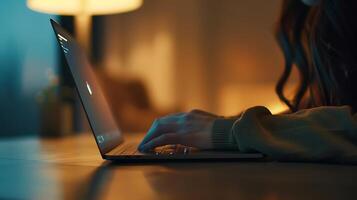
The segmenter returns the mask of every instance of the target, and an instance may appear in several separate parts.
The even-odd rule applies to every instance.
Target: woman
[[[303,161],[321,161],[346,163],[357,163],[357,100],[357,43],[357,20],[355,12],[357,12],[357,2],[353,0],[284,0],[283,9],[276,35],[285,58],[285,69],[276,87],[277,96],[290,108],[285,114],[272,115],[266,107],[257,107],[249,108],[239,116],[227,118],[196,110],[186,113],[180,113],[164,117],[155,121],[151,128],[139,147],[140,151],[148,151],[156,147],[169,144],[180,144],[205,149],[235,150],[243,152],[260,152],[267,155],[276,160]],[[293,66],[297,67],[300,77],[300,84],[292,101],[285,97],[283,91]]]

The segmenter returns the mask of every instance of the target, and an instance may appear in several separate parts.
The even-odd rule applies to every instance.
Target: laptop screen
[[[68,67],[69,67],[72,75],[83,106],[90,124],[93,133],[98,146],[102,155],[110,151],[120,143],[122,139],[121,133],[115,122],[108,104],[101,89],[90,64],[85,54],[80,48],[76,41],[72,38],[70,34],[66,31],[58,24],[51,19],[51,23],[56,35],[59,44],[66,59]]]

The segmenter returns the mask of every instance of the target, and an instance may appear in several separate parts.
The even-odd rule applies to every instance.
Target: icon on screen
[[[65,43],[69,41],[65,38],[65,37],[60,34],[57,34],[58,38],[60,42],[60,44],[65,54],[67,54],[69,51],[70,50],[66,47],[65,46],[64,42]]]
[[[104,137],[102,136],[97,136],[97,140],[99,144],[103,143],[104,141]]]
[[[90,95],[92,95],[92,91],[90,85],[89,86],[88,82],[86,82],[87,89]]]
[[[64,41],[67,42],[68,41],[65,37],[60,34],[57,34],[58,37],[60,41]]]

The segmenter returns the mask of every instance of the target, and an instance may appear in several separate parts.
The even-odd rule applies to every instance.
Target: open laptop
[[[255,153],[249,154],[245,154],[234,151],[197,151],[192,148],[179,145],[169,145],[157,149],[151,153],[142,153],[137,150],[138,145],[140,141],[145,135],[139,135],[139,137],[127,137],[125,141],[122,134],[113,117],[108,104],[101,89],[87,57],[73,37],[51,18],[51,23],[55,33],[58,43],[61,48],[73,78],[82,104],[101,155],[103,159],[121,161],[135,161],[174,160],[230,160],[234,159],[241,160],[261,159],[264,155]]]

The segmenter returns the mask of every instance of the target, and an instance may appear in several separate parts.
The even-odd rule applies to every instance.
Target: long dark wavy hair
[[[357,107],[357,16],[357,0],[320,0],[317,6],[307,6],[299,0],[283,0],[282,13],[276,31],[276,38],[283,52],[285,60],[285,68],[276,86],[276,92],[281,100],[294,112],[300,109],[321,106],[329,106],[350,105],[356,113]],[[293,98],[287,98],[284,93],[284,90],[292,71],[292,67],[296,67],[299,73],[299,84]]]

